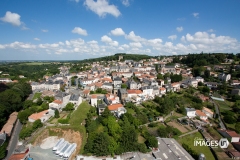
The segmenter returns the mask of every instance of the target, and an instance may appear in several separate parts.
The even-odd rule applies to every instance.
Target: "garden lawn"
[[[216,104],[217,103],[219,106],[220,112],[223,112],[227,110],[231,110],[231,107],[229,102],[221,101],[214,100]]]
[[[80,104],[80,105],[77,109],[77,110],[73,112],[71,116],[69,121],[70,125],[71,128],[80,132],[82,137],[82,143],[80,153],[83,153],[83,150],[86,143],[87,139],[86,129],[84,125],[81,125],[81,124],[87,117],[87,113],[88,113],[90,109],[90,105],[86,102],[85,101]]]
[[[33,100],[40,98],[40,96],[43,94],[38,92],[34,94]]]
[[[182,137],[183,138],[178,138],[177,141],[181,144],[185,143],[186,144],[192,149],[198,153],[198,154],[203,153],[206,157],[207,160],[211,160],[215,159],[211,151],[210,152],[210,148],[206,146],[194,146],[194,140],[196,137],[201,138],[203,138],[201,134],[198,132],[192,134]]]

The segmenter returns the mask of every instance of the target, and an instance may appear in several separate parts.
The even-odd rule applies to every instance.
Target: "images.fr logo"
[[[196,137],[194,140],[194,146],[207,146],[213,148],[217,148],[219,145],[219,147],[224,149],[228,147],[229,143],[229,141],[225,138],[221,138],[219,141],[215,140],[205,140],[201,138]]]

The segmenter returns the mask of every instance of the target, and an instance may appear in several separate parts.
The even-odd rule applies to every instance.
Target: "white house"
[[[72,94],[70,97],[69,102],[73,103],[75,106],[79,106],[82,102],[82,97],[78,95]]]
[[[39,119],[40,119],[42,123],[46,122],[50,117],[54,116],[54,110],[48,109],[50,110],[45,110],[41,112],[37,113],[35,113],[29,116],[28,119],[29,122],[33,122]]]
[[[190,118],[194,118],[196,115],[196,110],[193,108],[185,108],[186,110],[187,116]]]
[[[203,78],[199,76],[195,77],[195,79],[196,81],[204,83],[204,78]]]
[[[202,120],[206,121],[208,118],[206,114],[200,110],[196,110],[196,116],[199,116],[201,120]]]
[[[218,77],[221,81],[225,81],[226,82],[230,80],[231,78],[231,74],[228,74],[222,73],[218,75]]]
[[[115,116],[120,117],[121,115],[126,113],[127,111],[123,106],[123,105],[119,103],[120,104],[117,104],[109,105],[108,108]]]
[[[214,114],[215,113],[208,108],[204,107],[203,106],[202,112],[206,114],[209,118],[213,118]]]
[[[197,86],[198,88],[198,81],[195,79],[193,78],[188,80],[188,85],[196,88]]]
[[[49,108],[54,110],[58,109],[56,110],[62,111],[62,109],[64,106],[62,101],[60,100],[54,100],[53,102],[49,103]]]
[[[166,88],[162,87],[158,90],[160,90],[159,94],[161,95],[165,95],[166,93]]]
[[[142,87],[143,95],[148,96],[153,96],[153,87],[151,86],[144,86]]]
[[[174,91],[179,91],[180,89],[180,83],[176,82],[171,84],[173,88]]]

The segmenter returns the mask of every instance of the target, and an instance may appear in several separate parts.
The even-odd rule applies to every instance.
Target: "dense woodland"
[[[1,129],[8,119],[9,116],[12,112],[17,111],[17,112],[23,109],[23,104],[25,100],[29,95],[32,91],[30,84],[26,83],[9,83],[6,85],[2,83],[0,83],[0,123],[0,127]]]
[[[196,67],[210,65],[214,65],[222,63],[225,63],[225,59],[231,59],[236,60],[240,58],[240,54],[236,54],[236,55],[232,53],[231,54],[221,53],[203,53],[199,54],[189,54],[184,58],[180,60],[180,56],[175,57],[173,60],[174,63],[182,63],[188,65],[190,67]]]
[[[159,136],[164,137],[173,137],[182,133],[178,130],[168,126],[161,126],[158,130],[158,135],[151,134],[144,124],[149,123],[148,127],[156,127],[156,123],[150,123],[154,121],[157,116],[169,114],[175,108],[176,104],[176,97],[174,96],[172,97],[157,97],[152,101],[148,101],[144,102],[142,107],[134,105],[133,103],[126,103],[125,108],[132,111],[124,114],[119,119],[112,115],[112,113],[106,108],[102,115],[95,119],[93,118],[97,116],[96,108],[93,106],[87,116],[86,124],[86,128],[88,133],[88,140],[86,145],[84,149],[86,154],[92,154],[97,156],[121,154],[125,152],[135,151],[139,151],[144,153],[149,151],[149,147],[157,147],[158,143],[155,137],[159,135]],[[138,139],[139,136],[144,138],[144,142],[139,142]]]
[[[5,76],[1,75],[1,78],[9,78],[13,80],[17,80],[25,82],[30,80],[35,81],[39,81],[39,79],[42,79],[44,75],[53,75],[59,73],[59,69],[58,68],[63,65],[61,64],[56,64],[44,63],[39,65],[35,65],[30,63],[20,64],[22,63],[11,63],[7,64],[1,64],[0,67],[0,71],[2,71],[2,74],[8,74],[11,76]],[[22,75],[27,78],[19,78],[19,75]]]

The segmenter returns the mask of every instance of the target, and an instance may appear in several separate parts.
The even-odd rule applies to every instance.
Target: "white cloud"
[[[87,42],[89,44],[98,44],[98,42],[94,40]]]
[[[112,39],[109,37],[105,35],[101,37],[101,41],[105,43],[109,43],[112,42]]]
[[[181,26],[182,27],[178,27],[175,29],[179,32],[183,31],[183,27]]]
[[[118,46],[118,42],[117,41],[113,41],[111,38],[106,35],[105,35],[101,37],[101,41],[105,43],[110,45],[111,46]]]
[[[5,46],[0,44],[0,49],[5,49]]]
[[[75,0],[76,4],[77,3],[81,0]]]
[[[33,40],[40,41],[40,39],[38,38],[33,38],[35,39]]]
[[[132,41],[137,42],[138,42],[144,41],[147,40],[139,36],[135,35],[134,31],[132,31],[127,35],[125,35],[125,38]]]
[[[85,0],[84,5],[89,9],[95,13],[99,16],[101,17],[105,17],[107,15],[105,14],[110,14],[116,17],[120,16],[121,14],[117,7],[114,5],[110,5],[107,0],[96,0],[98,1],[90,0]]]
[[[139,42],[133,42],[129,43],[130,46],[134,48],[141,48],[142,46],[143,45]]]
[[[197,12],[191,14],[196,18],[199,18],[199,13],[195,13]]]
[[[87,36],[88,35],[86,30],[83,29],[79,27],[75,27],[72,31],[72,33],[75,33],[81,35]]]
[[[215,30],[211,29],[209,29],[208,32],[215,32]]]
[[[189,42],[197,44],[201,44],[212,45],[212,44],[217,45],[217,44],[226,45],[233,43],[236,43],[237,41],[237,40],[228,36],[218,36],[218,37],[214,34],[209,34],[206,32],[197,32],[193,35],[192,35],[188,33],[186,36],[186,40]]]
[[[171,41],[176,40],[177,36],[178,35],[172,35],[167,38],[173,40]]]
[[[21,16],[19,14],[10,12],[11,11],[7,11],[4,17],[1,17],[0,20],[4,22],[9,23],[15,26],[20,26],[21,24],[20,18]]]
[[[111,35],[117,36],[121,36],[125,35],[125,32],[121,29],[123,28],[117,28],[113,30],[111,30]]]
[[[129,47],[129,45],[125,44],[124,44],[120,46],[126,49],[130,48]]]
[[[48,32],[48,30],[44,29],[40,30],[43,32]]]
[[[129,0],[122,0],[122,4],[127,7],[130,5]]]
[[[182,36],[181,39],[182,43],[183,42],[187,41],[185,40],[185,36]]]
[[[5,47],[16,49],[22,48],[23,49],[32,49],[36,48],[36,46],[28,43],[26,43],[15,41],[15,42],[5,45]]]
[[[220,36],[212,33],[204,32],[198,32],[191,34],[189,33],[181,37],[181,43],[173,43],[169,37],[169,41],[164,41],[160,38],[150,39],[145,39],[135,35],[133,31],[132,34],[129,34],[132,39],[129,44],[119,44],[119,42],[115,41],[107,35],[102,36],[99,41],[93,40],[85,42],[82,38],[66,40],[62,42],[48,43],[44,43],[36,45],[30,43],[20,42],[17,41],[12,43],[6,44],[0,44],[0,53],[4,53],[12,50],[16,50],[20,53],[28,52],[31,53],[54,54],[63,54],[67,57],[71,57],[69,54],[72,54],[72,56],[79,56],[79,54],[81,58],[87,58],[95,54],[95,57],[100,56],[111,55],[120,51],[122,52],[131,53],[158,55],[162,53],[167,54],[165,55],[180,54],[195,53],[201,51],[212,52],[217,52],[238,53],[240,49],[240,42],[234,38],[227,36]],[[98,42],[103,42],[103,44]]]

